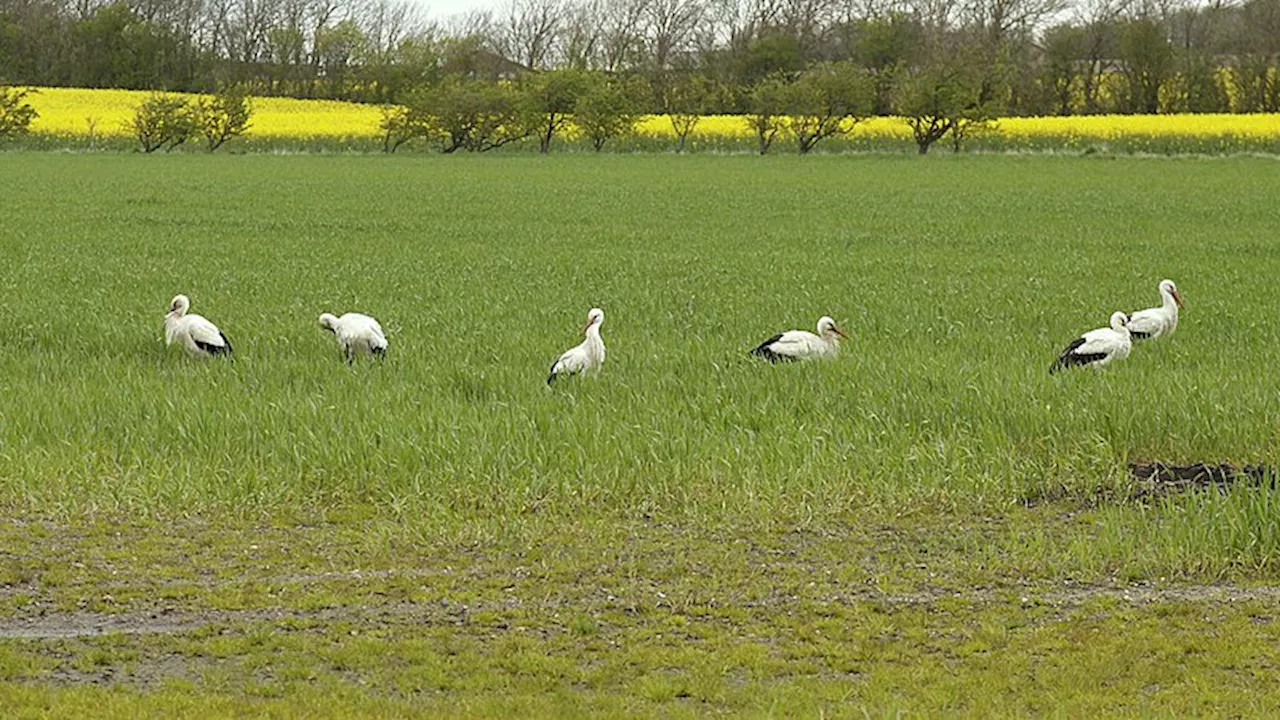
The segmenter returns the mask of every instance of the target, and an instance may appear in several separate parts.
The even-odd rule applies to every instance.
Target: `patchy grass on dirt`
[[[989,562],[994,554],[1018,555],[1017,536],[1039,526],[1071,536],[1098,522],[1094,514],[1039,509],[948,527],[927,517],[791,528],[774,524],[717,528],[612,523],[478,540],[407,538],[381,521],[292,524],[182,522],[170,527],[111,522],[59,526],[45,522],[9,523],[3,530],[6,564],[12,568],[0,624],[0,704],[50,713],[125,717],[171,709],[174,714],[400,715],[409,712],[455,715],[690,715],[726,711],[749,714],[1105,714],[1121,712],[1256,714],[1280,701],[1271,677],[1280,658],[1280,590],[1234,577],[1215,583],[1126,582],[1086,572],[1074,578],[1044,563],[1016,569]]]

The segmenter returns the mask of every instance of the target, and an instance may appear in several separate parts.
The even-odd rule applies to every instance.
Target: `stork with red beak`
[[[1183,307],[1183,300],[1174,282],[1165,278],[1159,284],[1159,290],[1162,300],[1162,306],[1134,312],[1130,317],[1129,329],[1133,340],[1154,338],[1173,333],[1177,326],[1179,309]]]
[[[547,382],[550,386],[560,375],[572,375],[589,373],[597,374],[603,365],[605,358],[605,348],[600,332],[605,313],[599,308],[594,308],[589,311],[586,325],[582,331],[586,338],[583,342],[562,354],[551,367]]]
[[[752,350],[751,354],[765,359],[773,363],[785,361],[814,359],[835,357],[839,350],[839,338],[849,338],[829,316],[824,316],[817,322],[817,334],[799,330],[788,331],[771,337]]]

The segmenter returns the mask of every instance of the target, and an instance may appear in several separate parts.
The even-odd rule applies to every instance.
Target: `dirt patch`
[[[1199,489],[1223,489],[1240,484],[1276,488],[1277,476],[1275,469],[1260,465],[1243,465],[1195,463],[1188,465],[1174,465],[1157,462],[1140,462],[1129,464],[1129,472],[1138,484],[1131,495],[1132,500],[1144,500]]]
[[[235,631],[235,626],[257,623],[314,622],[321,623],[346,622],[361,626],[387,626],[402,622],[429,625],[457,626],[465,623],[472,613],[482,609],[491,613],[511,609],[513,602],[460,604],[442,600],[437,602],[390,602],[379,605],[344,605],[308,610],[280,607],[233,610],[206,610],[202,611],[166,610],[137,613],[62,612],[38,614],[0,619],[0,639],[62,639],[85,638],[114,634],[134,635],[179,634],[223,626],[230,632]],[[550,609],[559,609],[560,603],[548,602]],[[514,605],[528,604],[516,601]]]
[[[0,640],[46,640],[88,638],[113,634],[132,635],[181,634],[221,626],[234,633],[236,625],[307,621],[323,623],[346,622],[361,627],[387,627],[402,623],[457,626],[465,624],[472,613],[500,613],[513,608],[535,606],[550,613],[564,612],[570,606],[554,600],[461,604],[442,602],[394,602],[379,606],[340,606],[308,611],[281,607],[243,610],[185,611],[116,614],[85,612],[41,614],[0,620]],[[983,605],[1007,603],[1044,603],[1069,606],[1106,598],[1139,604],[1162,603],[1225,603],[1251,601],[1280,602],[1280,586],[1241,586],[1232,584],[1155,586],[1147,583],[1123,586],[1078,586],[1055,589],[1032,587],[977,588],[970,590],[928,588],[906,593],[884,593],[867,587],[820,597],[780,596],[737,603],[744,609],[777,609],[802,602],[833,603],[870,603],[887,606],[929,605],[943,601],[960,601]],[[610,602],[627,603],[621,599],[610,598]]]
[[[1280,487],[1280,475],[1275,468],[1262,465],[1236,465],[1225,463],[1198,463],[1178,465],[1154,461],[1136,461],[1128,464],[1128,475],[1135,481],[1132,490],[1127,493],[1110,488],[1076,491],[1064,487],[1052,488],[1035,494],[1021,496],[1015,501],[1022,507],[1030,509],[1049,503],[1073,499],[1087,507],[1119,502],[1141,502],[1181,493],[1202,490],[1223,490],[1238,485],[1275,488]]]
[[[89,637],[113,634],[170,634],[188,632],[212,625],[247,620],[270,620],[272,613],[284,618],[289,613],[268,611],[216,612],[180,613],[115,614],[86,612],[49,614],[7,619],[0,623],[0,639],[48,639]]]
[[[200,679],[200,668],[214,664],[211,660],[204,658],[193,658],[174,653],[151,656],[142,656],[126,663],[84,667],[70,662],[63,662],[40,677],[40,681],[46,681],[56,685],[129,686],[135,688],[151,688],[170,680],[181,679],[197,683]]]

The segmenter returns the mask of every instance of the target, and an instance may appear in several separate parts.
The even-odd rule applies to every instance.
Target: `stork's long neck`
[[[600,332],[600,323],[593,323],[586,329],[586,344],[589,351],[594,355],[599,355],[603,350],[603,341]]]
[[[1176,316],[1178,308],[1174,297],[1170,291],[1161,288],[1162,304],[1162,308],[1173,315]]]

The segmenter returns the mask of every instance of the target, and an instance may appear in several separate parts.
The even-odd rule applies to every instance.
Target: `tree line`
[[[561,69],[598,80],[597,96],[623,87],[647,111],[751,112],[766,105],[796,105],[794,82],[833,69],[855,69],[866,95],[847,99],[863,113],[901,113],[904,102],[941,110],[916,129],[926,137],[965,124],[963,115],[1194,112],[1274,112],[1280,109],[1280,0],[1211,0],[1205,5],[1182,0],[509,0],[496,11],[476,12],[441,22],[428,21],[406,0],[0,0],[0,81],[18,84],[213,92],[231,85],[254,94],[404,103],[430,89],[478,91],[472,81],[512,81],[529,74]]]

